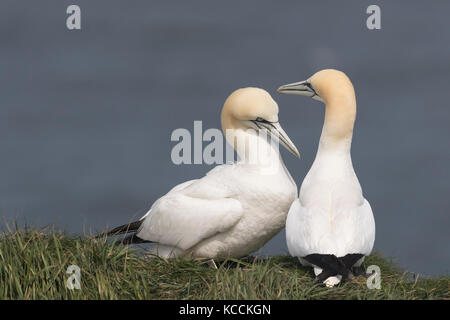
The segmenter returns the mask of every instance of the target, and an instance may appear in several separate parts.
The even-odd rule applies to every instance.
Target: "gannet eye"
[[[311,83],[306,81],[304,84],[306,86],[312,90],[315,91],[312,86]]]
[[[318,95],[316,91],[313,87],[311,83],[307,81],[303,84],[313,92],[315,96],[319,96]]]
[[[252,121],[256,126],[259,129],[265,129],[270,130],[275,127],[273,124],[277,122],[271,122],[263,118],[259,117],[257,117],[256,120],[252,120]]]
[[[255,121],[262,123],[270,124],[271,122],[266,120],[266,119],[259,117],[257,117]]]
[[[313,87],[311,83],[307,81],[306,80],[305,85],[306,87],[310,89],[311,92],[312,90],[313,96],[311,98],[318,101],[322,101],[323,103],[323,99],[321,98]]]

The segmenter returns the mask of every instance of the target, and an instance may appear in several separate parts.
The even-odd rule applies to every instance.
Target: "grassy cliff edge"
[[[206,261],[196,260],[166,260],[158,258],[146,258],[135,249],[109,243],[104,239],[94,239],[88,236],[72,237],[60,232],[30,228],[0,233],[0,299],[377,299],[450,299],[450,275],[436,278],[424,278],[406,273],[378,254],[373,254],[366,259],[365,266],[378,265],[381,270],[381,289],[367,289],[366,278],[360,277],[330,289],[314,282],[312,271],[301,267],[295,258],[287,256],[278,256],[250,263],[238,260],[218,265],[217,269],[212,269]],[[65,284],[71,275],[65,272],[71,264],[80,267],[81,281],[79,290],[69,290]]]

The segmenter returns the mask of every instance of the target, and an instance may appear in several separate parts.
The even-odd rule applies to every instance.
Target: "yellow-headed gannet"
[[[272,141],[278,141],[293,154],[299,157],[298,151],[280,125],[278,118],[278,106],[267,91],[257,88],[244,88],[235,91],[225,101],[221,115],[221,124],[227,140],[235,149],[241,160],[237,163],[220,165],[211,170],[201,179],[188,181],[175,187],[154,203],[146,215],[138,221],[114,229],[106,233],[107,235],[125,233],[132,233],[126,238],[125,243],[154,242],[151,252],[164,257],[197,257],[222,259],[232,257],[242,257],[259,249],[285,226],[286,217],[292,201],[296,198],[297,186],[285,167],[278,150],[278,145]],[[277,139],[268,141],[267,136]]]
[[[299,198],[294,201],[289,211],[286,223],[286,239],[290,255],[298,257],[302,265],[313,266],[317,281],[324,282],[329,288],[339,283],[342,278],[353,278],[353,274],[363,274],[361,266],[364,259],[372,250],[375,238],[375,223],[369,202],[364,198],[360,184],[353,168],[350,151],[356,112],[356,101],[354,89],[350,80],[343,72],[335,70],[321,70],[307,80],[281,86],[278,92],[308,96],[326,104],[325,119],[316,157],[300,188]]]

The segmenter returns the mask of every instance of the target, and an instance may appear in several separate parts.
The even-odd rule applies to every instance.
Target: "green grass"
[[[144,257],[139,250],[112,244],[103,239],[93,239],[87,236],[76,238],[52,230],[38,230],[31,228],[0,233],[0,299],[450,299],[450,276],[435,278],[413,278],[376,253],[366,259],[365,265],[377,264],[381,269],[381,290],[369,290],[366,285],[366,279],[360,277],[331,289],[315,283],[312,272],[300,266],[296,259],[286,256],[280,256],[248,263],[241,261],[232,265],[224,263],[213,269],[204,261],[149,259]],[[70,265],[78,265],[81,270],[81,290],[70,290],[66,288],[66,281],[70,275],[65,272]]]

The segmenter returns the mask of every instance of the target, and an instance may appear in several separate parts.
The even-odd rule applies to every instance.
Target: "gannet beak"
[[[265,130],[268,135],[278,140],[279,143],[295,156],[300,159],[300,155],[299,151],[278,122],[270,122],[265,120],[263,121],[251,121],[261,130]]]
[[[299,159],[300,159],[300,154],[298,150],[294,144],[283,129],[279,123],[273,123],[273,126],[277,129],[271,131],[275,133],[272,135],[277,136],[277,137],[281,144],[290,152]]]
[[[311,84],[308,80],[304,80],[306,81],[302,81],[284,85],[278,88],[277,91],[281,93],[290,94],[294,94],[306,96],[313,98],[313,99],[319,101],[324,102],[324,101],[317,93],[314,89]]]

